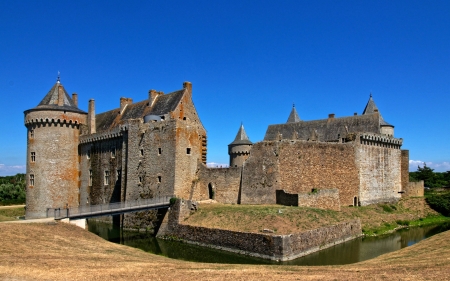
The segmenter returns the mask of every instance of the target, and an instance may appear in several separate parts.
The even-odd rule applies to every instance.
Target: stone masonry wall
[[[423,197],[424,195],[424,181],[422,180],[418,182],[409,182],[407,187],[402,195],[402,197]]]
[[[341,210],[341,206],[339,194],[339,190],[335,189],[320,189],[313,192],[308,193],[304,193],[298,194],[298,206],[310,207],[314,208],[327,209],[331,210],[340,211]]]
[[[279,159],[280,187],[289,193],[306,193],[310,192],[314,189],[320,190],[325,189],[339,189],[338,196],[342,205],[352,205],[354,196],[358,196],[358,172],[355,163],[355,153],[353,143],[329,143],[298,140],[294,141],[285,140],[278,143],[280,147],[279,152]]]
[[[245,163],[243,168],[241,194],[241,204],[276,204],[276,189],[284,189],[279,184],[279,150],[277,142],[267,142],[265,141],[254,144],[249,157]]]
[[[190,198],[195,185],[196,175],[199,163],[207,160],[202,158],[206,153],[206,143],[203,143],[204,138],[206,141],[206,132],[200,120],[192,100],[192,84],[186,81],[183,85],[185,92],[178,106],[171,114],[171,118],[176,119],[175,154],[175,187],[174,194],[181,198]]]
[[[315,208],[328,209],[338,211],[340,211],[340,207],[339,190],[335,189],[323,189],[319,190],[314,190],[313,192],[305,193],[293,194],[287,193],[283,190],[276,190],[276,204],[284,205],[289,206],[299,206]]]
[[[219,168],[209,168],[205,165],[201,164],[197,175],[198,181],[193,190],[193,194],[190,199],[201,200],[211,198],[210,192],[213,191],[213,199],[221,203],[231,204],[232,203],[239,203],[239,194],[241,175],[241,167]]]
[[[402,190],[401,163],[401,150],[397,148],[391,148],[373,145],[358,144],[356,150],[356,160],[359,168],[360,186],[360,194],[359,201],[362,206],[382,202],[393,202],[399,200],[401,197],[400,191]]]
[[[158,237],[176,237],[185,241],[215,248],[272,260],[291,260],[305,255],[360,236],[361,234],[361,226],[359,220],[351,221],[300,233],[287,235],[276,235],[257,233],[251,233],[209,228],[199,227],[182,224],[183,219],[189,212],[189,203],[179,200],[171,209],[165,220],[166,225],[159,230]]]
[[[283,140],[279,141],[266,141],[255,144],[250,152],[250,156],[245,163],[243,171],[242,190],[241,200],[242,204],[276,204],[276,189],[284,190],[288,193],[293,194],[310,192],[314,189],[339,189],[341,204],[346,205],[353,205],[353,198],[358,195],[358,188],[359,184],[358,171],[355,162],[355,151],[352,143],[330,143],[296,140]]]
[[[409,180],[409,150],[401,150],[401,181],[402,191],[404,191],[408,188]]]

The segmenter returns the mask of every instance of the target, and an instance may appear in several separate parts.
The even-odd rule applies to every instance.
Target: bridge
[[[58,220],[66,218],[73,219],[81,219],[102,216],[116,215],[125,213],[132,212],[156,209],[164,208],[168,208],[170,205],[170,199],[173,196],[165,196],[163,197],[158,197],[147,199],[141,199],[134,201],[129,201],[113,203],[94,205],[85,205],[74,208],[66,208],[48,209],[47,213],[48,215],[50,210],[54,210],[54,217]]]

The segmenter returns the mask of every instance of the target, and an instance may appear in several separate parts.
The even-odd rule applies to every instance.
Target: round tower
[[[80,126],[86,124],[87,113],[78,108],[77,94],[73,94],[72,99],[66,92],[58,77],[58,80],[41,102],[34,108],[24,111],[25,119],[25,125],[27,129],[27,166],[26,174],[27,178],[26,197],[26,219],[35,218],[40,218],[53,215],[48,213],[48,209],[77,207],[79,203],[79,172],[78,149]]]
[[[253,144],[249,139],[246,133],[243,125],[241,125],[234,141],[228,145],[228,152],[230,156],[230,167],[241,167],[249,156],[251,148]]]

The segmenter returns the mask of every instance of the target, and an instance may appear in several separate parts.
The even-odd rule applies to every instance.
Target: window
[[[109,179],[110,175],[109,171],[104,171],[104,185],[109,185]]]
[[[191,148],[187,148],[186,152],[187,154],[191,154]]]
[[[142,183],[143,179],[142,176],[139,176],[139,183]]]
[[[31,162],[35,162],[36,158],[36,156],[35,152],[31,152]]]
[[[162,177],[160,176],[158,176],[158,183],[161,183]]]
[[[162,148],[158,148],[158,153],[160,156],[162,152]]]
[[[91,156],[91,152],[90,148],[87,152],[86,157],[87,155],[87,159],[90,159]]]
[[[115,158],[116,154],[116,150],[115,147],[112,147],[111,152],[111,158]]]
[[[30,138],[34,138],[34,129],[30,129]]]
[[[144,150],[142,149],[140,149],[140,156],[144,156]]]
[[[121,178],[121,172],[122,172],[120,168],[119,170],[118,168],[117,173],[116,175],[118,180]]]
[[[29,177],[29,184],[30,186],[34,186],[34,181],[35,177],[34,179],[34,174],[30,174]]]
[[[89,181],[88,185],[91,186],[92,186],[93,176],[92,170],[89,170]]]

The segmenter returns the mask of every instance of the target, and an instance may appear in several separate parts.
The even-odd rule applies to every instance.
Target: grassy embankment
[[[214,204],[201,204],[198,211],[191,215],[184,223],[199,226],[249,232],[261,232],[266,228],[277,234],[287,234],[300,232],[354,219],[360,218],[364,235],[370,236],[379,235],[390,232],[396,229],[406,227],[449,222],[450,218],[441,215],[429,207],[423,197],[403,199],[394,204],[380,204],[361,207],[342,207],[341,212],[302,207],[292,207],[276,205],[236,205]]]
[[[19,218],[17,217],[22,217],[25,215],[25,211],[24,207],[15,207],[11,208],[0,208],[0,222],[17,220]]]

